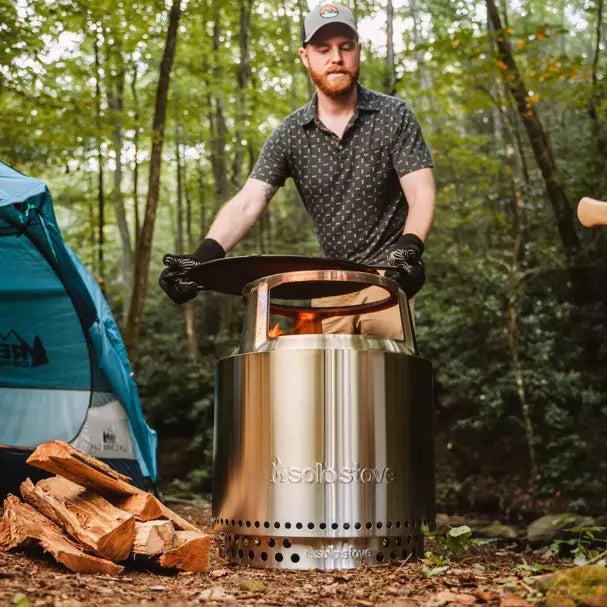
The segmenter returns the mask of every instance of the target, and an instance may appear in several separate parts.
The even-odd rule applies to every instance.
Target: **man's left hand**
[[[414,234],[409,233],[401,235],[395,246],[390,252],[388,258],[388,264],[399,269],[399,272],[394,272],[386,271],[386,277],[392,278],[398,282],[400,287],[409,298],[413,297],[422,287],[425,281],[425,271],[423,262],[421,258],[424,250],[424,243]]]

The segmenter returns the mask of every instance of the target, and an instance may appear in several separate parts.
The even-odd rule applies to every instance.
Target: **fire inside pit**
[[[239,353],[217,362],[213,487],[213,521],[223,538],[223,555],[231,561],[259,567],[337,569],[404,559],[423,552],[423,532],[434,525],[434,480],[432,438],[432,371],[430,363],[419,356],[406,297],[392,280],[366,272],[321,270],[280,273],[256,280],[245,288],[247,312]],[[314,294],[320,282],[350,284],[353,290],[377,285],[387,293],[383,299],[358,306],[314,307],[273,302],[271,294],[290,284],[297,285],[298,295]],[[378,336],[323,333],[323,319],[371,312],[399,306],[404,339],[396,340]]]

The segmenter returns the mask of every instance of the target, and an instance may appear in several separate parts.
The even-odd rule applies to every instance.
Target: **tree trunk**
[[[432,89],[432,81],[430,73],[426,67],[423,54],[418,48],[423,39],[421,28],[421,14],[419,4],[419,0],[409,0],[409,6],[413,24],[412,31],[413,42],[415,47],[414,54],[417,66],[417,71],[419,78],[420,88],[424,91],[428,91]],[[430,95],[428,100],[432,102],[434,96]]]
[[[137,79],[137,64],[135,63],[133,67],[133,74],[131,82],[131,89],[133,97],[134,115],[135,126],[133,144],[134,150],[133,185],[133,204],[135,224],[135,232],[134,236],[135,248],[136,251],[139,242],[140,226],[138,185],[139,177],[138,173],[139,169],[139,134],[140,130],[139,123],[139,105],[136,85]]]
[[[494,0],[486,0],[489,20],[496,33],[495,39],[509,91],[516,103],[519,115],[526,129],[536,161],[542,174],[547,194],[553,209],[564,255],[570,267],[572,266],[579,247],[579,239],[575,230],[571,206],[565,192],[550,143],[532,101],[528,98],[527,90],[514,58]],[[570,275],[574,294],[578,300],[583,300],[588,287],[584,285],[583,273],[570,271]]]
[[[174,98],[175,116],[175,153],[177,180],[177,207],[176,230],[176,252],[180,254],[184,253],[185,248],[184,244],[185,240],[184,235],[184,216],[183,199],[184,185],[182,164],[181,143],[181,130],[179,112],[179,101],[177,89],[175,86]],[[183,307],[189,353],[192,361],[196,362],[198,358],[198,347],[195,310],[194,306],[192,302],[186,302]],[[188,251],[192,248],[191,238],[188,238]],[[188,208],[187,217],[187,224],[190,225],[190,214]]]
[[[103,293],[105,294],[104,265],[104,207],[105,203],[103,181],[103,158],[101,132],[101,100],[99,46],[96,30],[95,32],[94,40],[95,76],[95,115],[97,131],[96,143],[97,147],[98,173],[98,186],[97,190],[98,208],[98,233],[97,248],[98,252],[97,265],[97,279]]]
[[[113,44],[107,54],[108,72],[106,93],[112,126],[112,142],[115,154],[115,165],[112,195],[112,200],[121,241],[121,266],[123,289],[123,321],[128,311],[128,301],[130,292],[132,288],[133,268],[133,255],[130,235],[122,190],[122,126],[124,102],[124,88],[126,72],[121,47]]]
[[[197,163],[197,184],[200,225],[200,238],[204,237],[208,230],[207,219],[207,215],[205,195],[205,175],[201,157],[199,157]]]
[[[213,170],[215,189],[215,203],[216,209],[227,200],[229,188],[226,153],[226,147],[227,129],[224,118],[222,100],[219,94],[212,95],[209,93],[207,97],[209,109],[209,122],[211,137],[211,162]],[[219,4],[213,3],[213,10],[213,52],[215,56],[213,72],[215,89],[219,86],[222,76],[218,54],[220,46],[221,29],[219,24],[221,17]]]
[[[136,362],[136,347],[141,325],[145,298],[147,292],[152,243],[160,186],[161,157],[164,137],[167,103],[171,72],[177,40],[178,26],[181,14],[180,0],[173,0],[170,12],[165,48],[160,68],[160,73],[157,88],[152,133],[152,144],[148,188],[145,212],[139,245],[137,249],[135,265],[135,276],[126,330],[126,348],[132,364]]]
[[[247,91],[250,74],[250,58],[249,47],[251,32],[251,14],[252,0],[239,0],[240,26],[239,42],[240,52],[240,61],[238,66],[237,79],[238,84],[235,141],[235,152],[233,161],[232,178],[233,189],[239,190],[243,184],[243,162],[246,145],[243,141],[243,127],[248,111],[248,98]]]
[[[308,9],[304,1],[305,0],[297,0],[297,4],[299,13],[300,31],[303,31],[303,24],[305,16],[308,11]],[[307,85],[308,97],[312,97],[315,89],[311,79],[302,63],[302,68],[305,73]],[[354,13],[356,16],[357,12]],[[356,6],[355,9],[356,12]]]
[[[287,1],[285,0],[282,5],[283,21],[283,27],[286,33],[287,47],[287,53],[289,57],[294,57],[297,51],[293,48],[292,31],[292,18],[289,13]],[[292,62],[291,79],[291,85],[290,104],[292,112],[296,110],[298,106],[298,100],[299,98],[297,81],[300,68],[296,62]]]
[[[394,46],[394,37],[393,28],[394,10],[392,0],[387,0],[387,10],[386,31],[387,37],[386,70],[386,91],[388,95],[394,95],[395,93],[396,76],[395,69]]]
[[[529,458],[531,487],[535,486],[538,478],[538,470],[535,431],[531,415],[531,407],[528,399],[524,368],[521,356],[519,323],[520,307],[520,298],[522,289],[523,273],[522,265],[524,252],[525,213],[522,192],[517,179],[519,169],[515,152],[515,140],[516,134],[511,133],[507,124],[502,124],[502,132],[504,137],[507,161],[510,169],[510,186],[512,193],[512,212],[513,220],[512,233],[513,243],[507,299],[507,314],[508,322],[507,327],[508,343],[511,359],[511,366],[517,394],[519,399]],[[525,183],[529,183],[524,164],[524,156],[520,156]]]
[[[596,160],[597,176],[602,176],[604,172],[605,160],[607,153],[605,149],[607,145],[607,138],[604,134],[604,126],[601,122],[598,113],[598,108],[602,103],[598,70],[600,56],[602,37],[603,5],[603,0],[597,0],[597,19],[595,41],[592,66],[592,86],[588,110],[593,126],[592,130],[595,141],[595,146],[596,150],[595,154]]]
[[[178,254],[184,254],[183,219],[183,187],[182,178],[181,155],[180,129],[179,116],[179,104],[177,87],[174,87],[174,100],[175,118],[174,122],[175,134],[175,156],[177,183],[176,200],[177,204],[176,213],[176,229],[175,233],[176,237],[175,248]]]

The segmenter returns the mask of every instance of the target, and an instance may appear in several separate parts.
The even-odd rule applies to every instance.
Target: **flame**
[[[268,331],[268,334],[270,338],[274,338],[279,336],[282,335],[287,334],[287,331],[281,330],[278,322],[277,324]]]
[[[313,334],[322,333],[322,326],[317,319],[317,315],[312,312],[299,312],[293,320],[293,324],[289,331],[281,329],[278,323],[268,331],[268,336],[271,338],[275,338],[284,335],[290,335]]]

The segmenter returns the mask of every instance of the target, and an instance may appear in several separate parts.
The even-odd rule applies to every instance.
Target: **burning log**
[[[29,478],[21,484],[21,494],[24,500],[65,530],[71,537],[98,556],[113,561],[123,561],[129,557],[135,536],[135,522],[133,516],[115,507],[98,494],[67,479],[57,476],[39,481],[34,487]]]
[[[197,528],[168,508],[152,495],[130,484],[130,478],[120,474],[99,460],[81,452],[61,441],[53,440],[40,445],[27,460],[29,464],[55,474],[65,477],[74,482],[102,493],[111,502],[134,515],[139,520],[150,520],[156,510],[160,512],[157,516],[163,516],[172,522],[176,529],[200,532]],[[140,499],[131,499],[135,496]]]
[[[187,531],[177,531],[179,545],[154,559],[154,562],[162,567],[171,568],[176,568],[183,571],[195,572],[208,571],[209,561],[210,537],[199,532]]]
[[[4,502],[4,513],[3,518],[0,522],[0,550],[8,550],[18,547],[25,547],[35,544],[40,545],[44,551],[49,553],[58,561],[74,572],[89,573],[105,573],[115,575],[123,571],[123,567],[107,560],[87,554],[80,549],[75,543],[65,536],[59,527],[31,506],[23,503],[15,496],[9,495]]]
[[[159,555],[168,551],[177,546],[179,542],[177,534],[171,521],[167,520],[154,520],[156,521],[138,522],[135,523],[135,536],[132,551],[134,555],[145,555],[150,556]]]

